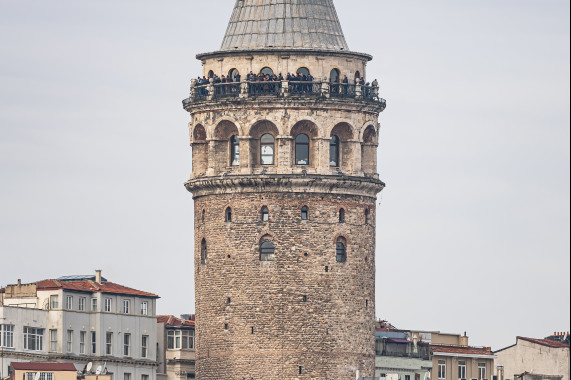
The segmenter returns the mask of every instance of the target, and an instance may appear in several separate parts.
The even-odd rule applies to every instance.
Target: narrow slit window
[[[263,206],[261,210],[261,221],[264,222],[268,222],[269,220],[269,210],[267,206]]]
[[[231,207],[227,207],[225,211],[225,221],[228,222],[232,222],[232,211]]]
[[[339,211],[339,223],[345,223],[345,209],[341,208]]]
[[[330,146],[330,166],[333,167],[339,167],[339,154],[340,140],[338,136],[334,135],[332,137],[331,135]]]
[[[240,164],[240,141],[237,135],[233,135],[230,139],[230,156],[231,166],[239,166]]]
[[[201,262],[202,264],[206,264],[207,258],[207,244],[206,239],[202,239],[201,246]]]
[[[370,224],[370,211],[367,207],[367,209],[365,209],[365,224]]]
[[[260,248],[260,261],[274,261],[275,259],[275,247],[273,243],[269,241],[265,241],[261,243]]]
[[[341,240],[338,240],[336,244],[336,261],[340,263],[344,263],[347,259],[346,246],[345,242]]]
[[[309,218],[309,208],[307,206],[303,206],[301,210],[301,219],[304,220],[308,220]]]

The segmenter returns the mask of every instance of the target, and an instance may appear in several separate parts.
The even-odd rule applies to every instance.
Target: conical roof
[[[332,0],[237,0],[221,47],[222,51],[237,50],[278,49],[308,49],[337,51],[344,50],[349,50]]]

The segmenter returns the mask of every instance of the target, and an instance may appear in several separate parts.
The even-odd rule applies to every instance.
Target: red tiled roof
[[[553,348],[568,348],[571,347],[567,344],[557,341],[550,340],[546,339],[537,339],[522,337],[517,337],[518,340],[522,340],[541,345]]]
[[[187,320],[175,317],[176,316],[168,315],[161,315],[157,316],[157,323],[165,323],[166,326],[176,327],[191,326],[195,326],[195,321],[193,320]]]
[[[432,345],[431,344],[431,348],[434,354],[440,353],[447,353],[473,355],[488,355],[493,356],[493,353],[487,348],[466,347],[458,346],[433,345]]]
[[[156,295],[151,293],[141,291],[134,289],[110,282],[104,282],[100,284],[92,281],[82,281],[76,282],[62,281],[50,279],[37,282],[37,290],[48,290],[63,289],[83,292],[116,294],[155,298],[160,298]]]
[[[43,371],[71,371],[76,372],[77,370],[73,363],[50,363],[28,362],[12,362],[11,365],[15,370],[20,370]]]

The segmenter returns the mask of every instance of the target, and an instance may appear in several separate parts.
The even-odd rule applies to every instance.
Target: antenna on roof
[[[103,375],[107,374],[107,371],[106,362],[104,362],[103,369],[102,368],[102,373]]]

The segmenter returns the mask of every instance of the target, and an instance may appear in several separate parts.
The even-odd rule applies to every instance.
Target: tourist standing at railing
[[[348,87],[349,81],[347,76],[345,75],[342,82],[343,82],[342,89],[343,87],[343,95],[347,95],[348,91]]]

